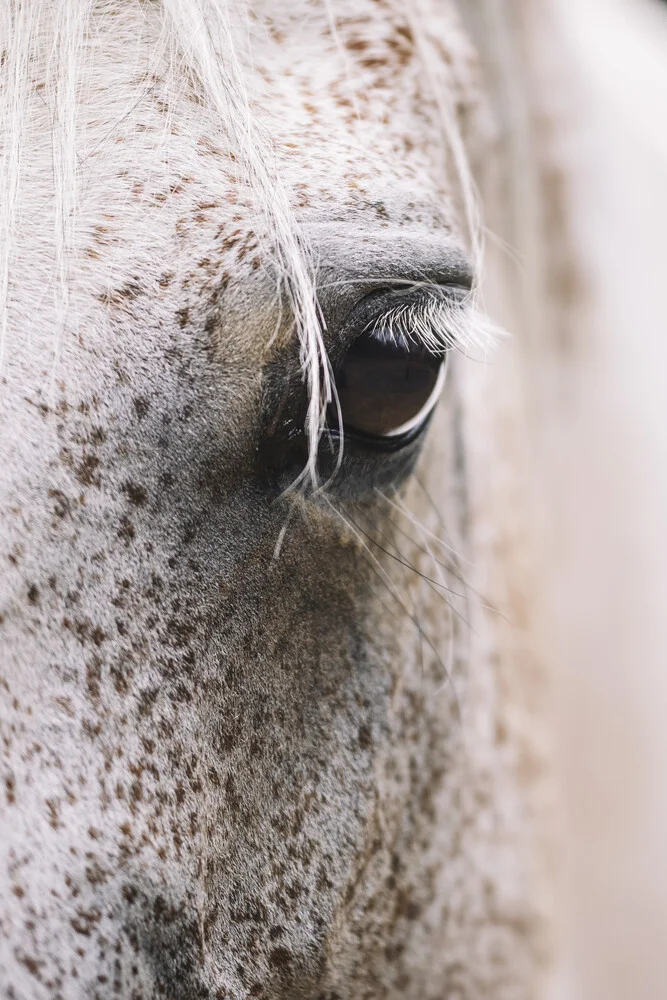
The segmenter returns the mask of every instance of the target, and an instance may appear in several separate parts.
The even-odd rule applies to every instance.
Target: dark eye
[[[336,372],[336,384],[340,416],[333,405],[330,409],[329,425],[336,429],[341,419],[345,433],[386,448],[396,448],[413,438],[426,423],[438,399],[444,380],[446,362],[443,356],[434,356],[418,346],[373,332],[363,334],[354,341]]]

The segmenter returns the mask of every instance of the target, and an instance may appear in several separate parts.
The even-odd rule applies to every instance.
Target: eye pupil
[[[437,399],[444,372],[444,359],[430,354],[416,345],[398,344],[374,334],[364,334],[355,341],[346,355],[336,375],[336,385],[340,410],[345,431],[376,438],[401,438],[426,422]]]

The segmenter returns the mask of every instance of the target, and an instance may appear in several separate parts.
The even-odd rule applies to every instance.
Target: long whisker
[[[447,527],[440,510],[437,504],[427,489],[419,475],[415,473],[414,478],[432,510],[437,517],[439,529],[446,535],[447,533]],[[443,539],[424,528],[432,539],[444,548],[451,552],[456,559],[458,563],[466,563],[471,566],[471,561],[463,556],[458,549],[454,548],[452,544],[444,542]]]
[[[443,563],[436,558],[424,534],[424,527],[405,506],[401,503],[402,510],[408,518],[419,530],[438,577],[444,582],[443,570],[448,573],[454,573],[449,564]],[[450,628],[448,655],[449,670],[453,670],[454,656],[454,631],[452,627],[453,621],[453,610],[446,601]],[[390,523],[414,545],[416,541],[398,526],[393,519],[389,518]],[[465,599],[467,605],[469,601],[469,594],[471,587],[463,576],[459,577],[465,589]],[[469,655],[471,644],[471,630],[466,630],[464,639]],[[380,491],[376,489],[377,494],[390,503],[389,499]],[[400,516],[401,508],[397,508]],[[419,545],[419,550],[424,551]]]
[[[459,594],[454,591],[450,591],[453,595],[469,601],[469,594],[473,595],[481,608],[494,614],[508,622],[507,616],[500,609],[483,597],[480,593],[460,571],[458,564],[460,558],[454,550],[426,528],[414,516],[404,505],[398,505],[375,487],[376,494],[401,514],[407,517],[420,533],[424,543],[425,549],[395,522],[392,518],[388,518],[390,524],[412,544],[417,546],[419,550],[428,554],[436,566],[440,567],[449,573],[464,586],[466,594]],[[425,536],[429,536],[451,552],[456,560],[455,568],[450,564],[438,559],[433,552]]]
[[[396,542],[378,528],[365,513],[365,518],[371,526],[372,530],[389,545],[394,549],[398,556],[394,556],[390,551],[386,553],[416,574],[426,582],[444,590],[448,595],[464,600],[468,599],[466,594],[459,593],[448,586],[430,577],[408,562],[404,553],[397,547]],[[412,538],[396,526],[394,522],[389,522],[412,543],[416,544]],[[382,551],[387,551],[370,535],[366,535]],[[432,554],[418,545],[416,546],[422,553],[426,552],[430,555]],[[440,566],[447,570],[447,565],[434,560]],[[350,514],[346,511],[347,516],[351,518]]]
[[[325,495],[323,498],[332,511],[340,518],[361,544],[371,561],[369,565],[371,570],[383,583],[417,630],[419,634],[426,642],[442,668],[446,678],[446,683],[450,685],[455,703],[457,720],[460,724],[462,717],[460,702],[453,678],[436,646],[424,630],[415,613],[411,611],[396,589],[389,575],[355,528],[347,519],[331,502]]]
[[[464,625],[472,631],[472,625],[446,598],[439,589],[442,585],[424,574],[411,564],[402,558],[402,554],[398,556],[394,554],[378,542],[355,521],[347,511],[345,511],[347,517],[350,518],[352,524],[362,532],[366,538],[382,552],[424,580],[427,584],[445,603],[457,616]],[[444,590],[451,594],[447,587],[443,587]],[[458,597],[463,596],[457,594]]]
[[[408,532],[401,528],[397,521],[388,516],[389,523],[412,544],[417,546],[421,552],[427,552],[433,562],[444,569],[467,588],[471,590],[471,585],[461,572],[459,565],[459,558],[456,552],[441,539],[428,530],[405,506],[395,503],[384,493],[375,487],[374,491],[378,497],[384,501],[396,511],[398,515],[406,518],[420,532],[425,548],[420,545]],[[435,556],[425,536],[428,536],[448,551],[452,557],[451,562],[445,562]]]
[[[454,638],[453,617],[454,613],[458,614],[451,603],[447,599],[443,599],[447,610],[449,625],[449,634],[447,660],[447,665],[446,669],[449,676],[452,674],[454,657]],[[406,566],[422,578],[437,585],[436,581],[432,581],[406,561],[404,561],[403,553],[398,548],[394,540],[388,538],[384,533],[380,532],[376,525],[372,525],[373,529],[390,544],[391,544],[398,554],[399,558],[398,560],[402,565]],[[441,579],[440,585],[446,591],[453,596],[458,596],[462,597],[449,589],[444,582],[444,577],[439,565],[436,564],[436,571]],[[423,646],[420,635],[420,653],[422,668],[423,671]],[[414,544],[414,540],[403,531],[406,538]],[[429,555],[433,558],[429,549]],[[437,596],[441,597],[444,595],[438,594]],[[467,603],[467,597],[463,598]],[[468,628],[467,632],[468,636],[470,631]],[[366,519],[372,524],[367,516]],[[433,586],[429,589],[433,590]]]
[[[343,522],[346,526],[355,536],[385,579],[394,597],[411,619],[414,617],[414,612],[407,607],[403,598],[399,595],[391,578],[377,558],[359,533],[360,529],[351,522],[348,519],[325,495],[323,498],[330,508]]]
[[[424,546],[420,545],[417,541],[397,524],[390,516],[389,522],[395,530],[404,537],[411,545],[416,546],[419,552],[427,554],[431,560],[442,587],[449,591],[452,596],[459,597],[468,605],[471,588],[467,581],[461,574],[457,573],[451,564],[442,562],[434,554],[426,538],[422,535]],[[464,593],[460,594],[448,587],[445,581],[445,573],[452,576],[464,586]],[[411,517],[412,522],[419,531],[422,527],[415,518]],[[378,495],[387,500],[381,492],[377,490]]]

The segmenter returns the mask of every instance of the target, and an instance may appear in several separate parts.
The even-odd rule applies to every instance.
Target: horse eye
[[[387,447],[397,447],[418,432],[428,419],[437,401],[444,381],[445,359],[428,353],[424,349],[406,342],[398,343],[377,334],[362,334],[351,346],[336,373],[336,388],[344,431]],[[330,423],[335,428],[340,419],[337,413],[331,412]]]

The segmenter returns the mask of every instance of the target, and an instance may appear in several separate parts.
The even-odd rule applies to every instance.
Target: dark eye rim
[[[422,422],[407,432],[401,435],[387,436],[372,435],[344,424],[342,430],[327,425],[325,434],[333,446],[337,446],[342,440],[343,445],[349,442],[361,446],[366,450],[378,453],[394,453],[408,447],[424,435],[432,419],[436,406],[433,406]]]

